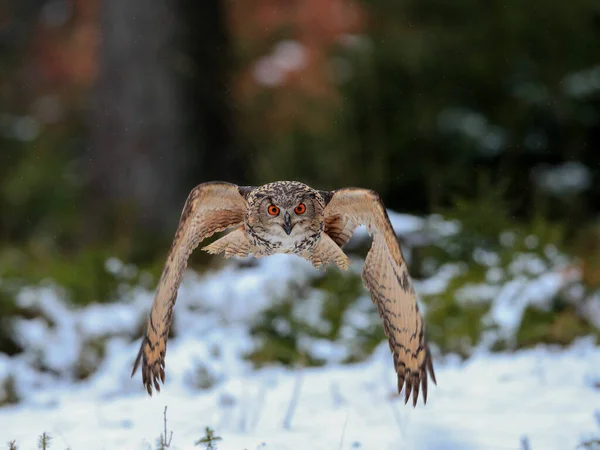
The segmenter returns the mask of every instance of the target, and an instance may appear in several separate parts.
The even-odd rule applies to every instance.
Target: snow
[[[563,80],[563,89],[567,94],[576,98],[583,98],[591,96],[600,89],[600,66],[594,66],[594,67],[570,74]]]
[[[477,144],[481,153],[488,156],[493,156],[497,154],[505,147],[507,139],[506,132],[500,127],[489,123],[487,119],[480,113],[464,108],[449,108],[444,110],[438,115],[437,122],[439,130],[446,134],[459,133],[472,140]]]
[[[587,301],[583,304],[583,308],[585,316],[589,318],[591,323],[598,328],[600,328],[600,294],[598,293],[593,296]]]
[[[592,172],[588,167],[578,162],[567,162],[562,164],[553,166],[548,164],[543,164],[538,166],[533,169],[533,179],[540,188],[547,192],[560,196],[566,197],[583,192],[590,188],[593,182]]]
[[[268,87],[275,87],[284,83],[286,76],[291,73],[301,70],[307,65],[308,57],[308,53],[305,47],[298,42],[291,40],[284,40],[276,44],[271,54],[264,56],[257,61],[253,70],[253,77],[258,84]]]
[[[422,218],[407,214],[404,214],[388,211],[388,215],[393,228],[399,236],[405,236],[422,231],[426,225],[426,221]],[[357,228],[353,236],[353,239],[365,239],[368,235],[366,227],[362,226]]]
[[[433,349],[438,387],[430,383],[427,406],[420,402],[414,409],[395,395],[396,380],[387,344],[382,342],[366,362],[341,365],[348,352],[343,341],[355,338],[356,330],[368,326],[365,311],[374,309],[366,292],[345,314],[341,343],[299,336],[299,346],[327,363],[319,368],[284,368],[275,365],[256,370],[243,356],[256,345],[250,333],[251,321],[276,300],[289,295],[290,286],[301,285],[307,294],[293,313],[325,332],[327,323],[319,323],[322,291],[308,287],[316,272],[309,263],[295,256],[277,255],[266,258],[229,261],[222,268],[200,275],[188,270],[180,288],[166,361],[166,382],[159,394],[149,397],[142,385],[140,372],[129,377],[139,346],[135,334],[145,319],[154,293],[141,287],[127,292],[119,303],[69,308],[58,288],[50,286],[23,289],[18,299],[20,306],[39,310],[42,316],[15,322],[15,333],[26,352],[10,357],[0,354],[0,399],[6,382],[11,376],[21,403],[0,408],[0,444],[15,439],[20,448],[35,448],[38,435],[45,431],[53,436],[53,448],[90,449],[152,449],[163,428],[163,410],[167,405],[168,429],[174,433],[171,448],[191,449],[209,425],[223,439],[218,445],[219,450],[352,449],[517,449],[525,438],[532,449],[574,449],[584,438],[598,431],[593,414],[600,408],[600,349],[591,338],[580,339],[566,349],[544,346],[512,353],[492,353],[482,344],[466,362],[453,355],[441,356]],[[464,286],[458,293],[462,302],[492,301],[487,320],[498,326],[497,333],[508,338],[513,335],[528,304],[544,308],[558,291],[567,287],[578,275],[564,271],[565,258],[554,248],[545,248],[549,262],[530,252],[517,254],[506,272],[498,267],[498,255],[484,249],[475,251],[472,257],[489,269],[486,282]],[[425,219],[390,213],[390,220],[404,241],[453,236],[461,225],[435,216]],[[465,273],[465,263],[448,263],[414,285],[423,296],[443,292],[453,278]],[[75,381],[74,367],[82,356],[88,356],[88,342],[104,338],[103,355],[94,374],[82,381]],[[119,274],[136,270],[111,257],[106,268]],[[593,296],[587,303],[590,313],[600,316]],[[361,265],[357,261],[350,269],[359,273]],[[276,326],[289,327],[286,319]]]
[[[454,449],[517,448],[521,439],[526,436],[532,448],[551,449],[574,448],[586,434],[595,431],[594,411],[600,404],[600,393],[589,381],[599,376],[600,349],[584,339],[565,351],[542,347],[513,354],[478,355],[463,363],[435,361],[439,386],[430,386],[427,406],[407,407],[394,393],[394,376],[386,344],[382,345],[368,362],[354,365],[292,370],[270,368],[231,377],[210,390],[200,391],[189,387],[174,373],[190,365],[202,345],[199,339],[187,339],[170,348],[167,363],[167,384],[159,395],[150,398],[144,392],[138,375],[134,378],[135,390],[106,397],[102,384],[90,383],[78,389],[55,390],[52,401],[34,401],[0,409],[0,442],[16,439],[22,448],[34,448],[37,435],[44,431],[53,435],[56,446],[76,449],[115,448],[142,449],[153,445],[163,428],[163,408],[168,405],[168,429],[174,432],[173,448],[193,449],[193,443],[201,437],[205,426],[211,426],[222,439],[219,449],[399,449]],[[110,369],[126,378],[137,349],[137,344],[120,346],[121,357]],[[298,392],[297,403],[286,428],[284,422],[295,388]],[[112,377],[105,371],[99,378]]]

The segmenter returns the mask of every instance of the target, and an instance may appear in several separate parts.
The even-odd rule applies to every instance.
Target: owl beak
[[[290,235],[292,230],[293,226],[291,223],[291,218],[289,214],[289,213],[286,212],[284,218],[284,223],[282,226],[287,235]]]

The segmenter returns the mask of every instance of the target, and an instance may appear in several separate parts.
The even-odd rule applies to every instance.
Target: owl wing
[[[383,321],[384,330],[388,338],[390,349],[393,354],[394,364],[398,377],[398,393],[405,387],[405,404],[412,393],[414,407],[417,401],[421,384],[425,404],[427,399],[427,371],[434,383],[436,382],[430,353],[426,340],[424,323],[418,308],[416,295],[400,247],[381,198],[375,191],[355,188],[345,188],[332,192],[325,210],[325,230],[338,244],[347,242],[357,225],[366,225],[369,233],[373,235],[373,242],[365,260],[362,275],[363,282],[370,292],[373,302],[377,305],[379,314]]]
[[[342,247],[349,241],[358,225],[353,222],[348,216],[340,214],[333,214],[325,217],[325,224],[324,229],[325,233],[331,237],[338,246]]]
[[[188,257],[201,241],[215,233],[242,224],[246,213],[247,205],[245,198],[250,189],[223,182],[202,183],[191,191],[183,209],[178,227],[159,281],[156,294],[150,312],[144,337],[132,371],[132,377],[142,362],[142,380],[149,394],[152,395],[152,383],[159,392],[159,376],[164,384],[165,375],[164,370],[167,339],[172,319],[172,312],[177,296],[177,292],[187,265]]]

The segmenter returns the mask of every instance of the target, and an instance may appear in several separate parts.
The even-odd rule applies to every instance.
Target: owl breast
[[[299,230],[295,230],[289,235],[283,232],[272,233],[260,232],[253,227],[246,224],[246,233],[249,241],[258,251],[260,255],[271,255],[276,253],[295,254],[303,253],[312,251],[321,239],[322,227],[316,230],[305,230],[302,232]]]
[[[281,253],[301,253],[307,251],[311,251],[319,242],[321,235],[320,231],[311,235],[298,236],[290,235],[285,235],[281,236],[279,251]]]

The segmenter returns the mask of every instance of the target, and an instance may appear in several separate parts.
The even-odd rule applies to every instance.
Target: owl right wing
[[[233,184],[222,182],[210,182],[198,185],[190,192],[182,212],[179,224],[162,273],[148,319],[144,337],[132,371],[133,376],[141,362],[142,366],[142,380],[149,394],[152,395],[152,384],[159,391],[159,378],[164,383],[165,375],[164,370],[167,339],[172,319],[172,312],[177,296],[177,292],[187,265],[188,257],[201,241],[217,232],[243,224],[247,208],[245,197],[252,187],[239,187]]]
[[[391,350],[398,379],[398,393],[404,386],[406,403],[412,392],[413,404],[415,406],[421,386],[424,400],[426,403],[428,374],[435,384],[435,377],[430,353],[425,336],[425,326],[417,304],[417,298],[397,239],[382,201],[377,193],[370,190],[355,188],[346,188],[323,193],[327,205],[324,210],[325,220],[325,233],[337,244],[341,246],[347,242],[358,225],[366,225],[369,233],[373,234],[373,242],[365,260],[362,275],[362,279],[378,309]]]

